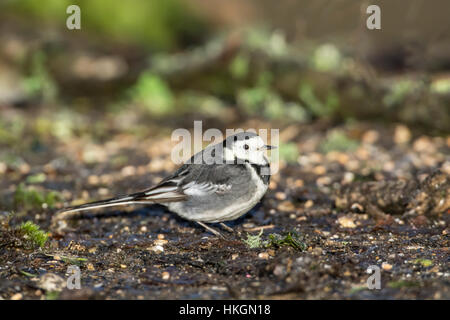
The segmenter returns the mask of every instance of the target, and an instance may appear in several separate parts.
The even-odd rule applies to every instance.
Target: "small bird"
[[[267,191],[270,178],[270,165],[264,153],[274,147],[265,144],[260,136],[251,132],[241,132],[228,137],[220,143],[208,147],[194,155],[172,174],[164,179],[157,185],[144,191],[64,209],[53,217],[56,221],[70,217],[73,213],[93,209],[124,205],[147,204],[161,204],[184,219],[196,222],[206,229],[218,236],[222,237],[221,233],[205,223],[218,223],[229,231],[233,230],[222,222],[234,220],[245,214],[257,204]]]

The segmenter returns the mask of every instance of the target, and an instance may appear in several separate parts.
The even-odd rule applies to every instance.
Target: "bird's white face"
[[[264,155],[264,151],[268,148],[267,147],[261,137],[257,136],[253,136],[248,138],[249,139],[234,141],[231,147],[227,146],[224,150],[225,150],[225,159],[228,161],[232,161],[236,158],[241,160],[246,161],[252,164],[264,165],[268,163],[268,162]]]

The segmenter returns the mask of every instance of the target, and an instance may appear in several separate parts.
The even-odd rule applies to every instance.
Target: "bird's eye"
[[[245,150],[248,150],[249,149],[249,145],[247,144],[245,144],[244,147]]]

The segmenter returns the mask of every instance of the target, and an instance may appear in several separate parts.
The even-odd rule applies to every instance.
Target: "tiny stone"
[[[349,183],[353,182],[353,181],[355,177],[355,175],[351,172],[346,172],[344,175],[343,179],[343,183]]]
[[[344,216],[338,219],[339,224],[343,227],[346,228],[355,228],[356,226],[356,225],[354,221],[351,217],[345,216]]]
[[[159,240],[155,240],[154,243],[156,246],[163,246],[163,245],[168,243],[168,240],[158,239]]]
[[[169,272],[166,272],[166,271],[162,273],[162,278],[163,280],[167,280],[171,277],[170,276]]]
[[[280,203],[277,208],[281,211],[294,211],[295,209],[294,205],[289,201],[284,201]]]
[[[395,129],[394,138],[394,142],[397,144],[404,144],[409,142],[411,138],[411,133],[409,129],[406,126],[402,125],[398,125]]]
[[[297,179],[294,184],[296,188],[297,187],[300,188],[304,186],[304,181],[300,179]]]
[[[0,174],[4,174],[7,170],[7,165],[5,163],[1,162],[0,163]]]
[[[323,249],[319,247],[315,247],[312,251],[314,255],[321,255],[323,250],[321,250]]]
[[[162,253],[164,252],[164,248],[160,245],[156,245],[156,246],[150,248],[149,250],[150,250],[156,253]]]
[[[273,272],[275,276],[281,277],[285,275],[286,273],[286,268],[284,266],[280,265],[276,265],[276,267],[275,267]]]
[[[307,200],[304,205],[304,206],[306,209],[311,208],[314,204],[315,203],[311,200]]]
[[[275,194],[275,198],[278,200],[283,201],[281,200],[286,200],[286,194],[282,192],[276,192]]]
[[[266,252],[262,252],[258,254],[258,257],[261,259],[265,259],[265,260],[269,259],[269,254]]]
[[[353,203],[351,206],[352,213],[353,212],[358,213],[362,213],[364,212],[364,208],[361,204],[357,203]]]
[[[362,138],[362,142],[365,143],[370,144],[374,144],[379,138],[379,134],[377,131],[373,130],[369,130],[363,134]]]
[[[319,186],[323,186],[331,184],[332,181],[330,177],[326,176],[321,176],[323,177],[319,177],[316,181],[316,184]]]
[[[317,175],[322,175],[326,173],[326,168],[323,166],[320,165],[313,168],[313,173]]]
[[[383,270],[388,271],[392,269],[392,265],[386,262],[383,262],[382,265],[381,264]]]
[[[11,298],[11,300],[20,300],[24,297],[23,296],[21,293],[18,293],[14,294]]]

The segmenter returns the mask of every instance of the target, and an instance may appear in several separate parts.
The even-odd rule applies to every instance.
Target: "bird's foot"
[[[241,235],[241,232],[235,230],[224,223],[220,223],[221,227],[228,231],[229,232],[239,236]]]
[[[225,238],[220,232],[204,223],[199,221],[196,221],[197,223],[215,235],[220,238],[225,239]]]

